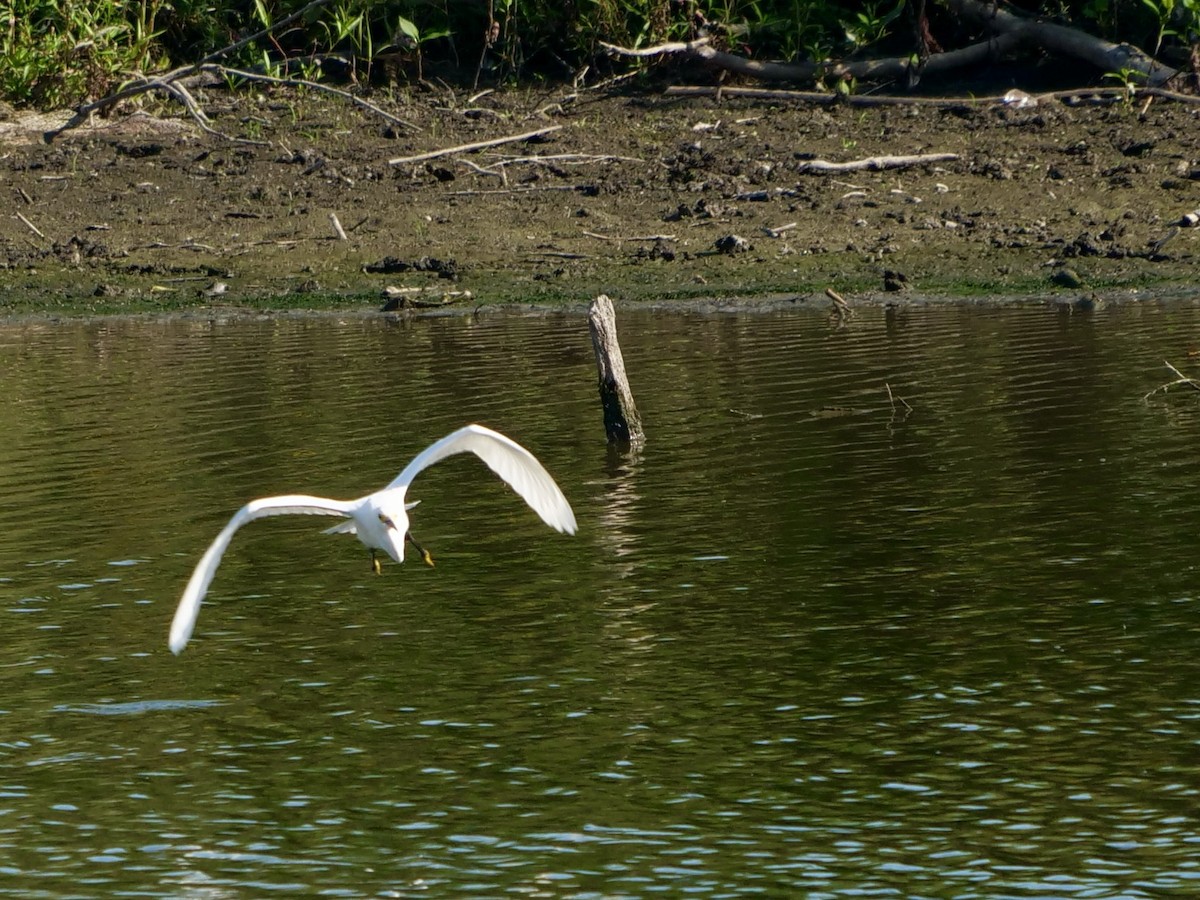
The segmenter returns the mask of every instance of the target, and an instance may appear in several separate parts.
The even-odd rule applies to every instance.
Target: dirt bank
[[[258,143],[235,143],[202,132],[187,118],[118,117],[43,144],[40,133],[50,122],[0,122],[0,171],[9,213],[0,220],[0,314],[130,312],[208,308],[378,308],[385,287],[399,288],[393,304],[582,302],[600,290],[626,300],[784,296],[822,304],[827,286],[856,301],[893,297],[972,298],[997,295],[1120,298],[1178,293],[1192,289],[1200,229],[1171,227],[1200,203],[1200,108],[1166,101],[1068,106],[1053,100],[1025,109],[978,105],[819,108],[775,101],[629,95],[489,94],[470,102],[447,93],[415,92],[376,102],[412,126],[394,125],[338,100],[282,92],[238,99],[216,89],[201,98],[216,131]],[[812,159],[846,162],[878,155],[955,155],[953,159],[887,171],[810,172]],[[555,127],[540,138],[395,165],[388,160]],[[334,214],[348,239],[335,237]]]

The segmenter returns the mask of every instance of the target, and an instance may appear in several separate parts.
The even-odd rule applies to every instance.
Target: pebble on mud
[[[676,252],[667,241],[660,238],[649,248],[643,247],[636,252],[635,257],[639,259],[660,260],[670,262],[676,260]]]
[[[374,263],[370,263],[363,266],[363,272],[377,274],[390,274],[407,272],[411,271],[435,273],[438,277],[456,281],[460,273],[460,268],[455,259],[443,260],[426,256],[415,260],[403,260],[392,256],[388,256]]]
[[[719,253],[732,254],[747,252],[751,249],[751,244],[745,239],[734,234],[730,234],[717,239],[713,244]]]
[[[1068,288],[1079,288],[1083,286],[1083,280],[1081,276],[1072,269],[1065,267],[1056,270],[1050,276],[1050,281],[1056,286]]]

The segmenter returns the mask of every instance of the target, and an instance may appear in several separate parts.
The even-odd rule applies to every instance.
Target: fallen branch
[[[1000,102],[1001,97],[971,98],[944,98],[909,96],[880,96],[859,94],[841,95],[830,92],[806,91],[772,88],[760,88],[728,86],[672,85],[663,92],[667,97],[714,97],[721,99],[728,97],[777,101],[789,101],[824,106],[843,104],[860,107],[907,106],[960,107],[964,105],[984,105]]]
[[[39,237],[45,239],[46,235],[39,230],[29,219],[19,212],[16,212],[15,215],[29,230]]]
[[[180,82],[164,82],[157,86],[168,94],[181,102],[201,130],[211,135],[236,143],[260,146],[268,146],[267,142],[243,138],[236,138],[218,131],[209,124],[209,119],[187,89]]]
[[[389,122],[416,131],[422,130],[417,126],[397,117],[358,96],[322,83],[298,78],[280,78],[214,64],[206,64],[200,68],[204,71],[213,72],[223,76],[227,75],[251,81],[290,87],[303,87],[319,92],[329,93],[344,99],[379,116]]]
[[[401,157],[389,160],[388,164],[394,166],[423,161],[460,153],[469,152],[515,142],[535,139],[560,130],[565,126],[556,125],[516,135],[460,145],[405,157]]]
[[[886,96],[862,94],[841,95],[829,92],[806,91],[757,87],[672,85],[665,89],[665,95],[671,97],[730,97],[792,102],[826,106],[841,104],[858,107],[920,106],[951,109],[975,106],[994,106],[1008,103],[1005,95],[969,97]],[[1048,92],[1035,95],[1032,99],[1038,102],[1054,100],[1070,103],[1074,101],[1089,101],[1099,103],[1115,103],[1127,101],[1129,93],[1124,87],[1108,88],[1083,88]],[[1187,95],[1160,88],[1138,88],[1138,94],[1190,104],[1200,104],[1200,96]]]
[[[1143,396],[1143,401],[1145,401],[1158,392],[1165,392],[1177,385],[1185,385],[1195,390],[1200,391],[1200,383],[1194,379],[1184,375],[1178,369],[1168,362],[1164,362],[1168,369],[1177,376],[1175,380],[1162,385],[1150,391]]]
[[[1176,71],[1129,44],[1114,44],[1067,26],[1020,17],[982,0],[949,0],[950,9],[961,19],[972,21],[988,30],[988,39],[961,49],[930,55],[919,69],[919,75],[932,75],[987,62],[1018,49],[1032,47],[1084,60],[1103,72],[1125,71],[1141,75],[1149,87],[1160,87],[1176,75]],[[840,62],[828,61],[789,63],[754,60],[714,48],[707,37],[693,41],[672,42],[644,48],[629,48],[601,42],[601,46],[610,54],[641,59],[680,56],[702,62],[730,72],[768,81],[812,81],[816,79],[851,77],[862,80],[907,80],[913,68],[913,59],[908,57]]]
[[[782,237],[786,231],[796,228],[799,224],[796,222],[792,222],[776,227],[762,226],[763,232],[769,237],[777,239]]]
[[[121,100],[156,90],[162,90],[184,103],[195,118],[193,109],[179,92],[173,83],[184,77],[198,73],[206,66],[303,17],[313,10],[332,1],[330,0],[312,0],[307,5],[289,15],[272,23],[265,28],[236,42],[207,55],[198,61],[175,69],[156,77],[138,76],[142,80],[91,103],[78,107],[74,116],[63,125],[44,134],[44,140],[48,143],[65,131],[74,128],[87,121],[93,113],[105,109]]]
[[[799,163],[798,172],[803,173],[830,174],[857,171],[875,171],[908,167],[925,164],[955,160],[960,157],[952,152],[904,156],[885,156],[871,157],[853,161],[839,163],[818,159],[804,161]]]
[[[335,234],[336,238],[342,241],[347,241],[348,237],[336,213],[330,211],[329,216],[330,222]]]
[[[468,167],[478,174],[499,178],[503,184],[507,185],[508,181],[506,173],[502,169],[498,171],[482,167],[469,160],[461,159],[456,161]]]
[[[507,158],[496,161],[493,165],[500,166],[523,164],[543,164],[550,163],[579,164],[620,161],[624,162],[645,163],[644,159],[607,154],[562,153],[564,154],[540,155]]]
[[[659,241],[670,242],[677,240],[676,235],[662,235],[628,236],[609,236],[585,230],[581,233],[588,237],[601,240],[621,242],[625,241],[638,242],[657,242]]]
[[[643,48],[627,48],[601,42],[601,46],[611,54],[637,58],[650,58],[679,55],[715,66],[721,69],[767,81],[811,82],[821,77],[838,78],[848,76],[862,80],[906,79],[911,65],[910,57],[842,62],[823,61],[817,62],[783,63],[753,60],[713,48],[706,38],[689,42],[675,42]],[[935,74],[982,63],[1017,48],[1023,41],[1023,36],[1015,35],[982,42],[957,50],[931,56],[922,70],[922,74]]]
[[[1143,76],[1149,86],[1157,87],[1165,84],[1178,73],[1130,44],[1114,44],[1070,27],[1018,16],[1000,7],[995,3],[978,0],[948,0],[949,7],[959,18],[975,22],[985,27],[999,38],[1016,38],[1029,45],[1039,47],[1048,51],[1084,60],[1102,72],[1132,72]]]
[[[448,196],[481,196],[526,194],[546,192],[585,192],[588,187],[577,185],[545,185],[529,187],[488,189],[469,189],[446,192]]]

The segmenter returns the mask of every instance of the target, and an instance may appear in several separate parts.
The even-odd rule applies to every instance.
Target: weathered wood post
[[[617,336],[615,314],[612,302],[607,295],[601,294],[594,298],[589,307],[589,327],[596,357],[599,379],[599,390],[608,442],[623,447],[639,447],[646,441],[641,422],[627,379]]]

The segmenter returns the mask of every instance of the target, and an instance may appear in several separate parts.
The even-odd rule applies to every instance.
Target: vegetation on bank
[[[587,69],[596,78],[613,71],[600,42],[636,47],[707,36],[751,59],[839,60],[854,56],[926,54],[962,43],[969,28],[956,20],[945,0],[486,0],[326,0],[293,23],[239,49],[225,62],[267,74],[292,74],[362,84],[412,81],[434,73],[448,80],[485,87],[528,78],[571,79]],[[104,96],[140,75],[194,62],[300,10],[309,0],[0,0],[0,97],[19,106],[61,107]],[[1200,69],[1200,0],[1023,0],[1023,10],[1117,42],[1128,42],[1180,69]]]

